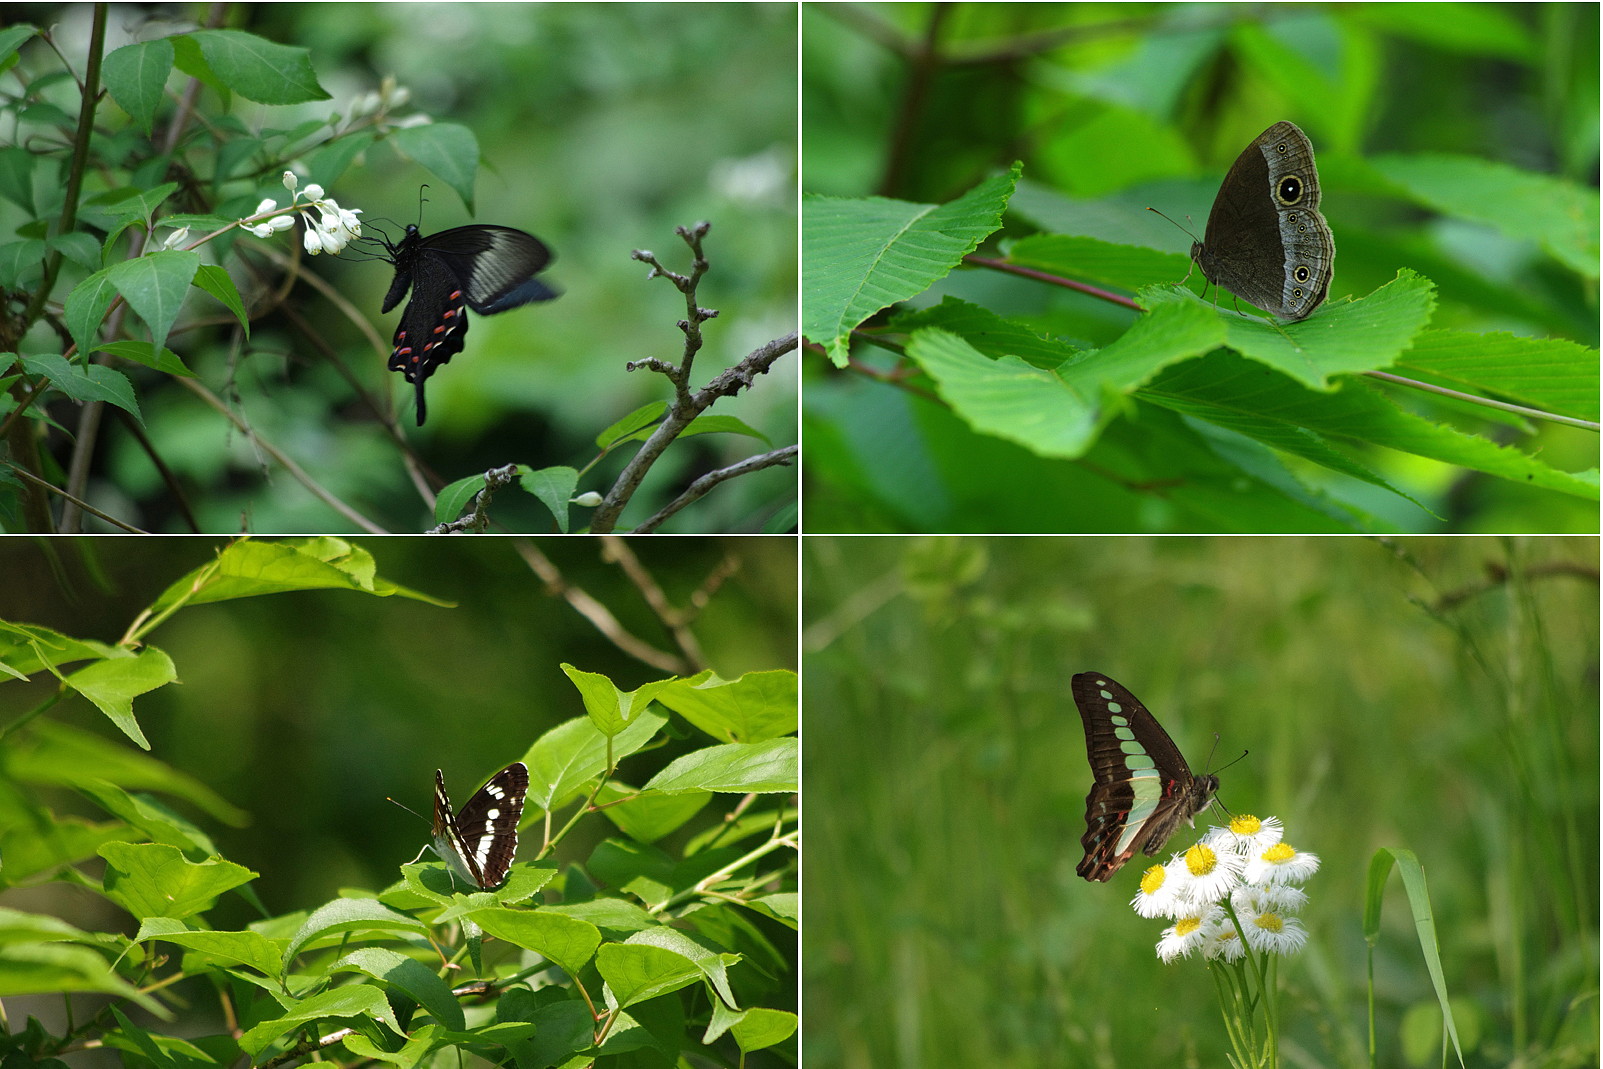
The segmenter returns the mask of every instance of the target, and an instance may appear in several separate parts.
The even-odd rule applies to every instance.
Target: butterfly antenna
[[[1192,237],[1194,241],[1197,240],[1196,235],[1188,228],[1178,223],[1166,214],[1155,208],[1149,206],[1145,209],[1151,211],[1170,222],[1178,228]],[[1188,216],[1188,223],[1191,218]]]
[[[423,204],[427,202],[424,193],[428,187],[427,183],[420,186],[419,198],[418,225],[421,227]]]
[[[392,797],[386,796],[386,800],[391,802],[402,808],[426,823],[430,823],[430,821],[424,818],[409,807],[404,804],[396,800]]]
[[[1215,771],[1223,771],[1237,763],[1248,756],[1250,750],[1243,749],[1242,754],[1228,764]]]

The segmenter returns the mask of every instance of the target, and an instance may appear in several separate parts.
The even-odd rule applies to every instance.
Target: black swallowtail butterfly
[[[559,293],[533,276],[549,264],[553,255],[544,243],[519,229],[493,225],[467,225],[423,237],[416,225],[408,225],[399,245],[380,238],[396,273],[380,311],[388,314],[411,289],[412,298],[404,310],[394,340],[388,368],[400,372],[416,386],[417,422],[420,427],[426,418],[424,383],[435,370],[463,349],[468,326],[464,305],[485,316],[533,302],[554,299]]]

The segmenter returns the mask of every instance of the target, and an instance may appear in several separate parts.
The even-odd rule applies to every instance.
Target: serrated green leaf
[[[96,351],[103,352],[144,365],[169,374],[194,377],[194,373],[184,365],[181,359],[169,349],[156,347],[147,342],[139,341],[108,342],[99,346]]]
[[[157,111],[162,101],[165,84],[173,68],[174,49],[171,41],[165,37],[121,46],[105,56],[102,73],[106,87],[111,96],[147,135],[151,133]]]
[[[1227,331],[1224,344],[1250,358],[1266,364],[1315,389],[1329,390],[1338,377],[1358,371],[1390,368],[1426,325],[1435,306],[1434,285],[1411,270],[1401,269],[1395,279],[1362,299],[1326,302],[1312,317],[1296,323],[1281,324],[1220,310],[1219,316]],[[1189,290],[1175,285],[1143,289],[1137,299],[1152,310],[1170,303],[1207,307],[1207,303]]]
[[[224,85],[248,99],[265,104],[289,105],[331,99],[318,82],[307,49],[278,44],[253,34],[235,30],[197,30],[185,35],[198,45],[208,67]]]
[[[846,366],[850,332],[875,312],[921,293],[953,268],[1001,225],[1001,216],[1023,168],[1017,162],[1008,173],[984,181],[968,193],[945,205],[926,205],[880,198],[848,199],[808,195],[803,201],[803,329],[808,338],[824,347],[836,366]]]
[[[156,252],[113,265],[107,273],[110,280],[127,302],[129,307],[150,327],[153,344],[163,345],[179,312],[200,264],[200,257],[194,252],[168,250]]]
[[[1501,332],[1477,333],[1433,329],[1420,334],[1392,368],[1397,374],[1419,378],[1474,394],[1492,392],[1517,403],[1576,418],[1596,421],[1599,417],[1599,351],[1564,339],[1523,337]]]
[[[202,264],[194,276],[193,284],[214,297],[232,312],[249,338],[250,322],[241,298],[228,272],[220,266],[214,265]]]

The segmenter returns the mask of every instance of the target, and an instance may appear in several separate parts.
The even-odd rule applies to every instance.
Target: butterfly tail
[[[425,387],[426,378],[425,374],[417,373],[415,377],[417,420],[417,424],[420,428],[424,423],[426,416]]]

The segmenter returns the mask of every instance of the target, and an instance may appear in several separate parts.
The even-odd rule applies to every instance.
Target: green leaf
[[[218,265],[202,264],[195,275],[194,285],[213,296],[233,313],[248,339],[250,330],[249,318],[237,289],[227,271]]]
[[[1598,497],[1597,471],[1574,474],[1562,472],[1521,451],[1425,418],[1402,408],[1384,392],[1384,388],[1367,380],[1351,380],[1330,395],[1276,388],[1273,377],[1251,373],[1234,354],[1223,353],[1173,370],[1142,393],[1142,397],[1175,410],[1253,434],[1273,421],[1280,432],[1268,431],[1264,439],[1274,444],[1290,433],[1359,440],[1446,463],[1481,471],[1515,482],[1594,500]]]
[[[370,975],[419,1004],[440,1024],[454,1031],[462,1031],[467,1025],[461,1005],[444,980],[421,962],[386,948],[363,948],[346,955],[331,967],[331,972],[346,968],[354,968]]]
[[[486,476],[482,472],[456,480],[442,488],[437,495],[434,512],[435,521],[439,524],[449,523],[461,517],[472,502],[475,495],[482,491],[486,483]]]
[[[1463,1059],[1444,971],[1439,953],[1439,942],[1423,867],[1412,851],[1383,847],[1372,856],[1365,883],[1364,935],[1372,956],[1381,936],[1380,917],[1387,879],[1394,865],[1398,870],[1412,914],[1423,960],[1460,1064]]]
[[[228,89],[258,103],[288,105],[331,99],[318,82],[306,49],[277,44],[250,33],[232,30],[197,30],[185,35],[198,45],[208,67]]]
[[[108,269],[108,277],[133,310],[150,328],[153,344],[163,344],[177,316],[200,264],[199,256],[193,252],[171,250],[156,252],[116,264]]]
[[[169,374],[194,377],[194,373],[184,365],[181,359],[169,349],[156,347],[147,342],[139,341],[108,342],[99,346],[96,351],[108,353],[152,368]]]
[[[639,431],[653,425],[661,418],[667,407],[665,402],[655,401],[633,411],[598,434],[595,441],[599,449],[606,450],[619,442],[636,436]]]
[[[152,131],[156,114],[162,102],[165,84],[173,68],[174,50],[172,42],[165,37],[118,47],[104,57],[102,74],[107,90],[115,101],[148,136]]]
[[[685,987],[698,981],[702,975],[695,963],[682,955],[659,947],[610,943],[601,947],[596,956],[598,970],[607,984],[607,1005],[612,1008],[623,1008]]]
[[[173,847],[188,855],[198,853],[209,856],[218,854],[217,848],[209,836],[198,826],[149,795],[132,793],[104,780],[91,779],[85,776],[71,785],[111,815],[120,819],[133,834],[123,835],[124,839],[147,838],[157,843]]]
[[[917,295],[941,278],[1001,225],[1002,213],[1023,169],[1017,162],[1007,174],[988,179],[958,199],[940,207],[878,198],[856,200],[809,195],[803,198],[803,330],[810,339],[823,346],[836,366],[845,367],[851,331],[880,309]]]
[[[741,1050],[747,1053],[768,1047],[784,1041],[796,1032],[800,1020],[795,1014],[785,1011],[767,1008],[754,1008],[745,1012],[740,1021],[732,1026],[731,1032]]]
[[[259,875],[242,866],[217,858],[198,863],[190,862],[174,847],[162,844],[106,843],[98,852],[108,862],[103,882],[106,895],[137,918],[158,917],[184,918],[208,909],[218,895],[255,879]]]
[[[36,239],[25,239],[0,244],[0,286],[10,289],[32,288],[42,282],[47,245],[44,241]]]
[[[1420,334],[1392,368],[1394,372],[1471,393],[1495,393],[1508,400],[1559,414],[1596,421],[1599,417],[1599,351],[1563,339],[1522,337],[1500,332],[1478,333],[1433,329]]]
[[[1312,317],[1296,323],[1281,324],[1221,311],[1220,316],[1226,328],[1226,345],[1251,358],[1260,361],[1316,389],[1330,389],[1335,377],[1358,371],[1389,368],[1428,322],[1435,305],[1433,284],[1407,269],[1400,269],[1396,279],[1362,299],[1326,302]],[[1208,307],[1206,302],[1186,288],[1171,285],[1142,289],[1138,298],[1144,306],[1153,308],[1172,302]]]
[[[194,929],[179,920],[168,917],[150,917],[143,920],[134,941],[141,942],[159,939],[223,962],[241,964],[272,978],[281,976],[283,944],[254,931],[221,931]]]
[[[724,1005],[738,1009],[738,1003],[728,982],[727,967],[741,961],[741,955],[711,950],[677,929],[662,925],[631,935],[625,942],[625,946],[647,946],[659,948],[682,956],[694,962]]]
[[[771,447],[772,443],[768,437],[736,417],[725,415],[705,414],[697,417],[680,433],[681,437],[699,434],[718,433],[730,433],[739,434],[754,438]]]
[[[527,910],[499,907],[472,911],[467,915],[487,933],[521,948],[537,953],[555,963],[570,975],[577,976],[591,960],[601,941],[601,933],[594,924],[546,909]]]
[[[88,947],[60,944],[69,940],[92,941],[94,937],[53,917],[5,908],[0,908],[0,985],[0,998],[21,995],[58,994],[80,991],[95,991],[133,1000],[150,1012],[167,1019],[172,1016],[163,1006],[117,976],[102,954]]]
[[[1156,308],[1103,351],[1086,353],[1054,370],[1044,370],[1011,355],[990,360],[965,340],[943,330],[919,329],[908,339],[907,355],[932,375],[942,399],[976,431],[1013,441],[1043,456],[1071,458],[1081,456],[1093,445],[1102,428],[1116,415],[1124,393],[1142,384],[1169,364],[1197,357],[1215,347],[1222,338],[1222,325],[1206,308],[1177,302]]]
[[[278,1038],[302,1025],[329,1019],[365,1018],[389,1024],[394,1017],[381,990],[375,985],[362,984],[331,989],[294,1002],[282,1016],[265,1021],[246,1031],[239,1041],[240,1048],[254,1059]]]
[[[596,804],[602,807],[601,814],[632,839],[641,843],[650,844],[679,829],[705,807],[713,796],[708,792],[697,792],[669,795],[651,793],[643,794],[616,779],[609,779],[596,797]]]
[[[285,971],[302,951],[316,941],[332,939],[345,933],[360,931],[397,931],[422,936],[429,930],[423,923],[371,899],[335,899],[314,911],[304,922],[285,947],[283,960]]]
[[[749,744],[738,743],[708,747],[676,759],[649,781],[643,789],[672,793],[689,790],[702,790],[726,793],[789,793],[799,790],[798,740],[794,736]]]
[[[591,722],[606,735],[615,736],[637,719],[663,689],[673,683],[676,677],[650,682],[628,692],[621,691],[604,675],[582,671],[564,663],[559,666],[579,691]]]
[[[541,736],[525,755],[524,760],[529,767],[531,780],[527,801],[548,811],[564,802],[608,768],[609,753],[614,764],[646,745],[667,722],[666,715],[644,710],[626,730],[608,739],[589,717],[569,720]]]
[[[95,272],[74,286],[64,302],[64,319],[81,355],[96,351],[100,325],[117,295],[116,287],[112,284],[109,269]]]
[[[119,650],[113,655],[90,664],[66,677],[65,684],[92,702],[126,735],[143,749],[151,749],[133,714],[132,705],[133,699],[176,680],[176,670],[169,656],[155,647],[147,646],[137,652]]]
[[[453,123],[435,123],[427,125],[397,129],[390,136],[395,147],[450,185],[459,195],[469,210],[473,210],[473,190],[480,154],[478,142],[470,128]]]
[[[129,791],[151,790],[182,799],[217,820],[239,828],[249,820],[247,812],[233,805],[200,780],[171,766],[97,734],[55,721],[41,719],[30,725],[30,746],[8,754],[8,769],[19,781],[68,787],[81,787],[88,778]]]
[[[236,541],[225,547],[215,561],[194,570],[167,588],[151,608],[157,616],[184,604],[196,605],[248,597],[315,589],[345,589],[381,597],[400,596],[448,608],[451,604],[378,578],[374,560],[366,549],[338,538],[313,538],[280,542]]]
[[[49,247],[62,253],[65,259],[92,272],[99,270],[101,259],[101,245],[91,234],[80,231],[50,237],[48,241]]]
[[[727,742],[760,742],[794,733],[799,728],[798,705],[798,676],[787,669],[747,673],[734,680],[725,680],[710,672],[674,681],[657,695],[657,700],[712,737]]]
[[[51,386],[66,396],[78,401],[111,403],[127,411],[137,420],[143,423],[131,385],[126,377],[110,368],[96,364],[78,365],[55,353],[22,357],[22,365],[30,374],[43,375],[50,379]]]
[[[569,534],[569,503],[577,487],[578,473],[575,468],[564,466],[556,466],[535,470],[520,465],[520,484],[522,488],[542,502],[551,512],[561,533]]]
[[[1371,166],[1422,205],[1453,216],[1493,226],[1506,235],[1538,241],[1555,259],[1582,276],[1594,277],[1598,274],[1600,209],[1598,190],[1560,177],[1523,171],[1499,161],[1442,154],[1384,155],[1369,161]]]

